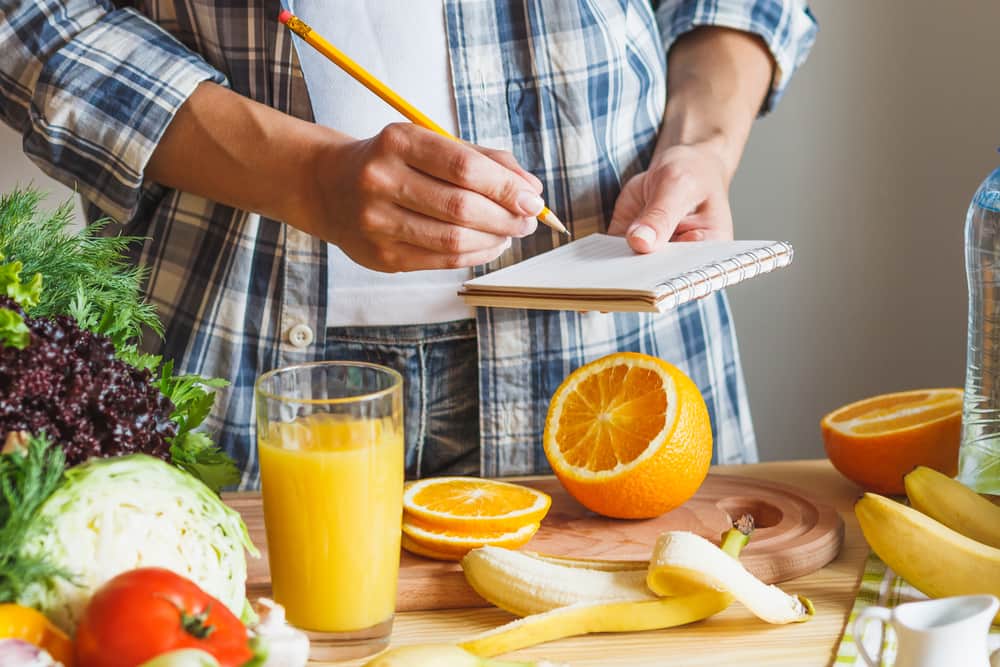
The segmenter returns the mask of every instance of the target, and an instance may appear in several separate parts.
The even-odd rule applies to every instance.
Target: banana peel
[[[561,638],[599,632],[619,632],[661,629],[700,621],[722,611],[738,598],[760,617],[771,623],[802,622],[814,615],[813,605],[805,598],[787,595],[776,587],[766,585],[744,569],[737,559],[753,528],[750,517],[743,517],[724,535],[721,549],[703,538],[684,531],[672,531],[662,535],[644,571],[622,561],[601,561],[543,556],[488,547],[471,551],[461,563],[468,581],[481,596],[496,605],[514,613],[533,608],[536,612],[458,644],[475,655],[492,656]],[[633,580],[644,573],[646,585],[642,591]]]
[[[476,636],[459,644],[463,649],[480,656],[494,656],[565,637],[604,632],[626,632],[661,629],[683,625],[702,620],[722,611],[730,605],[733,599],[731,595],[720,591],[704,591],[677,597],[643,601],[572,605],[525,617]]]
[[[647,578],[647,586],[655,593],[662,596],[684,595],[699,590],[724,591],[740,602],[759,618],[771,624],[782,624],[807,620],[810,615],[810,603],[807,599],[787,594],[776,586],[766,584],[746,570],[738,560],[731,558],[702,537],[689,532],[674,531],[662,534],[656,545]]]

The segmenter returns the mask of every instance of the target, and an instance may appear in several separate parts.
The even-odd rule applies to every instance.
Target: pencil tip
[[[569,231],[558,217],[550,209],[546,209],[540,216],[540,220],[547,225],[558,232],[563,234],[570,235]]]

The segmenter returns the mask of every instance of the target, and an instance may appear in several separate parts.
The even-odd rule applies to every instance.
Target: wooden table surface
[[[564,639],[506,655],[504,659],[544,659],[576,666],[592,665],[714,667],[725,665],[781,667],[830,666],[853,601],[868,550],[853,513],[853,504],[861,489],[838,474],[826,460],[766,463],[740,466],[715,466],[715,472],[772,480],[801,488],[820,501],[837,508],[845,522],[845,542],[838,558],[820,571],[780,585],[785,591],[807,595],[816,606],[816,617],[805,623],[774,627],[758,620],[738,603],[710,619],[684,627],[645,632],[593,635]],[[464,610],[402,613],[396,615],[392,645],[457,641],[512,620],[512,616],[498,609],[468,609]],[[365,660],[336,663],[309,663],[357,667]]]

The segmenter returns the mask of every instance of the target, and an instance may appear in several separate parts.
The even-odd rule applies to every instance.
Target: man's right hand
[[[280,220],[338,246],[357,263],[384,272],[466,267],[491,261],[503,251],[512,236],[521,237],[533,232],[537,224],[534,216],[542,210],[542,182],[521,168],[509,152],[487,149],[455,141],[409,123],[390,124],[373,138],[360,141],[330,129],[289,116],[209,82],[201,84],[179,110],[150,159],[143,177],[163,185]]]
[[[384,272],[461,268],[486,263],[500,255],[513,237],[523,237],[533,232],[538,224],[535,217],[543,208],[541,181],[519,167],[511,154],[454,141],[408,122],[389,125],[371,140],[332,140],[317,150],[308,162],[304,196],[298,199],[302,207],[287,221],[338,246],[357,263]]]

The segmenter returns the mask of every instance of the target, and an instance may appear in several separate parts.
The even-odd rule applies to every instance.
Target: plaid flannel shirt
[[[23,135],[25,153],[47,173],[79,191],[91,216],[109,215],[120,223],[115,230],[146,238],[134,256],[151,270],[147,296],[158,306],[166,328],[165,340],[150,345],[176,360],[180,369],[229,379],[207,424],[244,468],[243,487],[258,484],[253,432],[252,382],[264,369],[319,358],[324,347],[329,285],[325,244],[277,221],[144,181],[143,169],[174,114],[201,81],[211,80],[295,116],[311,120],[309,100],[290,34],[276,22],[279,0],[141,0],[129,8],[106,0],[0,0],[0,117]],[[802,0],[443,0],[460,135],[471,142],[512,150],[523,166],[543,179],[547,203],[567,221],[575,237],[606,229],[621,184],[648,164],[664,110],[667,50],[682,33],[703,25],[726,26],[758,34],[778,64],[765,110],[774,104],[813,43],[816,25]],[[547,403],[560,381],[577,366],[613,351],[636,350],[666,358],[686,371],[701,389],[711,412],[717,462],[752,461],[756,456],[753,430],[728,304],[719,294],[662,315],[478,309],[482,475],[497,476],[545,471],[541,440]],[[561,240],[542,226],[482,272],[549,249]],[[311,346],[289,332],[304,324],[315,334]]]

